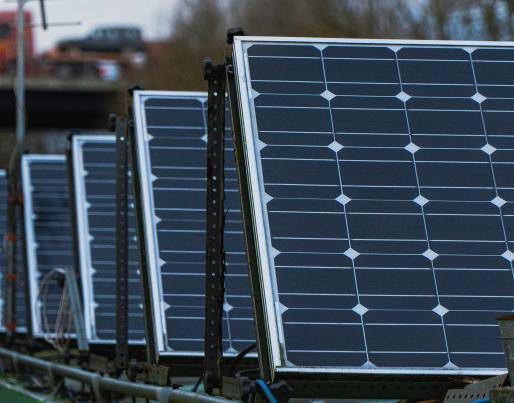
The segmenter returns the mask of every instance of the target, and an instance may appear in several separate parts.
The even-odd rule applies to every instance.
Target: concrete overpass
[[[129,84],[105,82],[97,79],[68,79],[64,80],[52,78],[28,78],[26,85],[27,126],[29,131],[41,129],[68,129],[72,128],[95,129],[105,129],[107,125],[107,119],[110,112],[123,113],[124,97]],[[14,81],[13,77],[0,77],[0,129],[14,128],[15,122],[15,108]]]

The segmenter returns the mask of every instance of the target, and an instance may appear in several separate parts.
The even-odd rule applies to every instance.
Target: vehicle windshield
[[[128,29],[124,31],[124,35],[126,39],[132,40],[135,41],[140,39],[140,32],[136,29]]]
[[[135,41],[140,40],[141,35],[138,29],[134,29],[114,28],[111,29],[107,28],[102,28],[100,29],[96,29],[90,33],[88,37],[92,39],[101,40],[118,40],[122,39],[124,40]]]
[[[0,39],[3,39],[8,37],[11,30],[11,28],[9,24],[0,24]]]
[[[96,29],[89,34],[89,38],[94,39],[102,39],[105,35],[104,30],[102,29]]]

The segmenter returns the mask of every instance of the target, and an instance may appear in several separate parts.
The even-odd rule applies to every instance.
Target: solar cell
[[[23,155],[22,160],[22,182],[24,202],[25,239],[27,259],[27,268],[31,308],[32,329],[34,337],[42,337],[53,335],[62,295],[62,285],[56,276],[47,281],[46,276],[49,272],[59,269],[65,269],[73,266],[71,231],[67,181],[67,169],[65,157],[61,155]],[[48,286],[44,303],[37,298],[44,287]],[[49,319],[46,324],[45,318]]]
[[[203,354],[205,278],[205,256],[206,144],[206,93],[158,92],[142,92],[134,94],[135,141],[139,179],[141,183],[141,200],[144,213],[145,243],[148,252],[147,261],[152,289],[151,295],[157,348],[159,355],[199,355]],[[225,354],[233,354],[254,342],[253,314],[249,292],[236,176],[231,147],[231,135],[227,133],[228,149],[226,175],[226,237],[225,241],[227,266],[226,289],[223,326]]]
[[[265,38],[237,37],[234,46],[235,71],[243,130],[240,148],[252,210],[248,210],[257,252],[253,287],[263,292],[264,307],[256,313],[263,335],[259,352],[269,356],[268,372],[332,372],[493,374],[506,371],[495,317],[514,311],[513,263],[514,255],[514,176],[510,173],[514,163],[514,78],[510,73],[514,52],[514,44]]]
[[[115,343],[116,335],[116,139],[114,135],[74,135],[72,142],[72,158],[75,189],[75,203],[79,240],[80,267],[85,308],[85,318],[88,341],[92,343]],[[140,344],[144,342],[144,320],[142,306],[137,247],[133,209],[132,194],[129,194],[129,341],[133,344]]]

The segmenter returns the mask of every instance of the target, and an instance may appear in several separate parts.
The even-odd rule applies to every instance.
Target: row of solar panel
[[[495,374],[505,369],[495,317],[514,311],[514,221],[513,216],[514,114],[514,78],[507,71],[514,58],[512,44],[392,42],[236,37],[234,47],[235,79],[228,82],[238,96],[231,103],[242,130],[234,134],[238,163],[235,167],[229,127],[227,138],[227,277],[224,326],[225,352],[231,354],[252,343],[256,324],[263,376],[294,372],[344,372]],[[206,99],[204,93],[134,93],[137,194],[143,213],[144,239],[137,239],[131,212],[131,341],[141,343],[144,336],[136,250],[144,245],[151,288],[149,298],[157,355],[199,355],[203,351],[205,228]],[[73,144],[75,203],[79,226],[81,272],[90,342],[112,342],[114,337],[115,219],[115,153],[113,137],[77,136]],[[54,266],[73,264],[66,210],[66,172],[63,159],[45,162],[29,155],[24,166],[25,214],[28,262],[32,317],[41,316],[35,297],[39,279]],[[248,285],[244,240],[254,243],[249,258],[253,294]],[[245,185],[240,209],[237,172]],[[42,331],[35,320],[34,333]]]
[[[158,332],[159,354],[202,355],[203,349],[205,215],[206,159],[206,93],[175,93],[159,94],[141,93],[139,101],[141,115],[145,120],[145,129],[137,134],[143,189],[139,189],[145,209],[146,240],[153,254],[150,258],[152,273],[152,294],[160,316],[155,317],[162,327]],[[83,135],[72,136],[71,152],[74,198],[70,200],[66,157],[58,155],[25,155],[22,159],[22,177],[28,278],[32,332],[36,338],[55,334],[63,287],[55,279],[48,284],[48,272],[73,266],[72,228],[70,224],[71,208],[76,216],[79,261],[87,336],[89,343],[114,343],[116,317],[116,233],[115,220],[116,148],[114,135]],[[225,352],[232,355],[254,341],[252,313],[234,166],[227,163],[227,243],[228,290],[224,306]],[[129,200],[129,339],[132,344],[144,344],[144,323],[133,197],[131,193]],[[49,287],[43,293],[43,284]],[[226,148],[231,149],[229,139]]]

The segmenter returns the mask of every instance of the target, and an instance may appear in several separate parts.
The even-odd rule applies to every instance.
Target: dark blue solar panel
[[[259,283],[254,285],[265,291],[265,310],[258,312],[271,337],[261,343],[261,354],[269,347],[274,366],[284,371],[320,371],[313,367],[333,367],[331,371],[496,373],[506,368],[495,317],[514,311],[513,263],[514,255],[514,103],[513,48],[476,45],[454,45],[328,41],[273,41],[242,38],[236,42],[235,55],[244,134],[244,151],[247,161],[254,228],[259,254]]]
[[[15,307],[16,331],[23,334],[27,329],[26,320],[27,316],[26,301],[26,273],[25,266],[24,251],[21,233],[21,226],[19,218],[17,218],[17,223],[16,242],[17,240],[16,249],[16,300]],[[16,213],[18,217],[21,213],[19,208]]]
[[[74,135],[73,140],[73,165],[75,189],[75,206],[77,217],[82,288],[85,302],[85,319],[89,341],[95,343],[114,343],[116,338],[116,152],[115,135]],[[142,306],[140,281],[132,193],[129,197],[129,342],[134,343],[144,343],[144,320]]]
[[[138,92],[135,97],[136,145],[142,186],[141,193],[145,219],[145,242],[149,253],[148,260],[152,289],[152,302],[156,319],[155,328],[159,353],[163,355],[170,354],[195,355],[203,353],[204,320],[205,270],[206,133],[206,93],[164,93]],[[245,252],[243,239],[239,197],[231,143],[231,132],[227,129],[226,182],[226,227],[225,238],[227,270],[223,328],[225,353],[233,354],[252,343],[255,338]]]
[[[71,231],[67,179],[67,167],[64,155],[24,155],[22,159],[22,180],[24,199],[25,238],[28,267],[28,277],[30,294],[33,334],[37,337],[43,337],[54,334],[56,322],[62,295],[62,283],[57,275],[48,281],[48,291],[45,298],[39,298],[39,292],[43,281],[48,273],[59,269],[63,270],[73,266]]]

